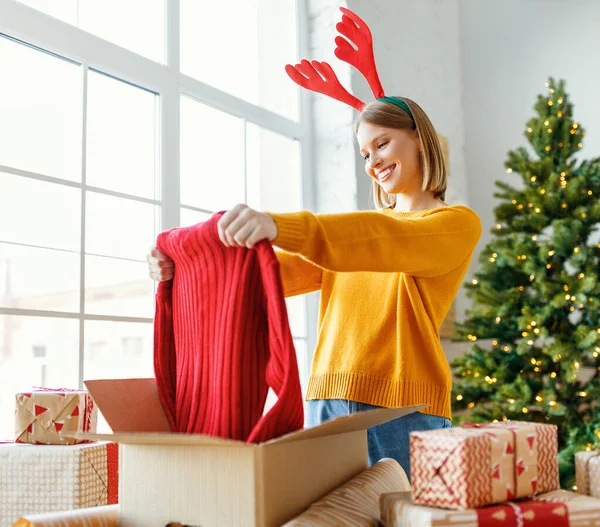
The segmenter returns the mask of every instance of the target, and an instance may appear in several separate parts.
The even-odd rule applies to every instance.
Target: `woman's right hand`
[[[156,247],[152,247],[152,248],[146,259],[148,263],[150,277],[154,280],[161,282],[171,280],[174,275],[174,262],[168,257],[160,252]]]

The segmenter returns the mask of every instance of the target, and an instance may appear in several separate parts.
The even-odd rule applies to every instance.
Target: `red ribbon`
[[[495,431],[502,430],[508,430],[512,432],[513,438],[513,459],[514,463],[513,472],[513,494],[508,493],[507,500],[509,500],[517,498],[518,480],[518,464],[517,441],[517,434],[515,429],[509,428],[503,428],[490,426],[489,424],[479,424],[470,422],[466,422],[461,425],[461,428],[491,429]]]
[[[119,480],[118,476],[119,472],[119,445],[116,443],[109,443],[107,446],[107,458],[108,476],[107,488],[108,496],[108,505],[118,504],[118,484]]]
[[[501,505],[481,508],[476,510],[479,526],[502,527],[569,527],[569,517],[567,504],[563,502],[554,502],[541,499],[531,499],[519,502],[511,502]]]

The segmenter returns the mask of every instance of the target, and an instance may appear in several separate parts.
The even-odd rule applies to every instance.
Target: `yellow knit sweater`
[[[469,266],[475,246],[481,234],[480,220],[472,210],[462,205],[404,213],[389,209],[340,214],[313,214],[307,211],[272,215],[278,227],[278,236],[273,244],[282,249],[278,252],[285,295],[290,296],[321,290],[318,337],[306,399],[344,399],[387,407],[430,404],[424,413],[451,418],[451,372],[440,342],[439,330]]]

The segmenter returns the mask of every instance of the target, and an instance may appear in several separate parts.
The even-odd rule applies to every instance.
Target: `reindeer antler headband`
[[[376,68],[373,49],[373,41],[371,32],[366,23],[357,15],[344,7],[339,7],[343,14],[342,19],[336,26],[337,31],[347,39],[336,35],[335,41],[336,45],[335,54],[337,58],[355,67],[367,80],[375,97],[379,101],[391,103],[399,107],[414,119],[411,110],[405,102],[398,98],[385,96]],[[341,84],[328,62],[310,61],[303,59],[300,64],[294,66],[287,64],[285,69],[290,78],[302,87],[331,97],[349,105],[359,111],[364,109],[365,103],[349,93]],[[354,44],[358,49],[354,49],[350,42]]]

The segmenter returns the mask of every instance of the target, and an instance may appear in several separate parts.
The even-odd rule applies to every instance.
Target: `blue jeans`
[[[415,431],[430,430],[453,427],[451,421],[447,418],[415,412],[369,429],[367,433],[368,437],[368,446],[369,466],[384,458],[392,458],[399,462],[405,471],[410,482],[410,460],[409,437],[410,432]],[[334,418],[344,416],[363,411],[374,410],[382,407],[340,399],[331,399],[329,400],[309,400],[307,406],[307,427],[315,426]]]

